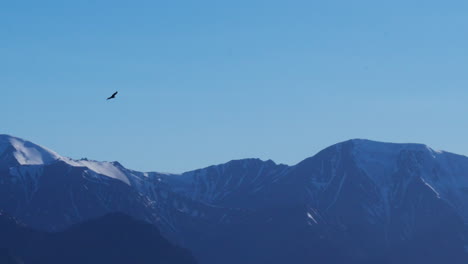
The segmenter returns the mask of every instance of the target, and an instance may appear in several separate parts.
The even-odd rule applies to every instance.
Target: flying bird
[[[111,96],[106,99],[108,100],[116,98],[115,97],[118,93],[118,91],[116,91],[116,92],[111,95]]]

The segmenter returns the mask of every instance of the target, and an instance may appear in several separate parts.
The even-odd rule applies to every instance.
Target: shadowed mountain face
[[[119,213],[114,213],[76,225],[62,232],[49,233],[34,231],[19,224],[11,218],[0,214],[0,229],[1,233],[0,242],[1,247],[0,254],[1,263],[46,263],[51,264],[58,263],[120,263],[124,264],[131,263],[155,263],[192,264],[196,263],[189,252],[173,245],[161,236],[157,228],[150,224],[141,222]]]
[[[120,163],[69,159],[27,141],[7,136],[0,136],[0,208],[30,226],[44,230],[62,230],[74,224],[112,212],[122,212],[157,226],[165,237],[191,250],[200,263],[310,263],[314,261],[321,263],[466,263],[468,208],[468,157],[435,151],[424,145],[382,143],[363,140],[351,140],[330,147],[294,166],[278,165],[273,162],[254,159],[239,160],[178,175],[139,172],[126,169]]]
[[[0,249],[0,263],[5,264],[21,264],[22,262],[18,259],[11,255],[11,254],[8,249]]]

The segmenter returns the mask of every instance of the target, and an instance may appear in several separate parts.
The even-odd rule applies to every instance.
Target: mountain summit
[[[117,163],[92,161],[86,159],[76,160],[62,156],[46,148],[25,140],[7,135],[0,135],[0,168],[8,166],[11,167],[27,165],[34,165],[45,166],[53,164],[53,163],[62,162],[74,167],[82,167],[86,168],[91,172],[120,180],[130,185],[130,183],[126,175],[122,172]]]
[[[52,151],[28,141],[18,138],[7,135],[0,135],[0,156],[2,161],[8,160],[19,165],[42,165],[46,164],[51,163],[61,158],[58,154]]]

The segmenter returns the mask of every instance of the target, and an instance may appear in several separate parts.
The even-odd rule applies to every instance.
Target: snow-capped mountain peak
[[[0,155],[2,155],[7,151],[11,151],[11,153],[17,162],[21,165],[35,165],[48,164],[53,162],[61,158],[61,156],[54,152],[43,147],[28,141],[19,138],[6,135],[0,135]]]
[[[468,210],[467,212],[468,192],[468,157],[448,152],[435,150],[423,144],[405,143],[389,143],[360,139],[353,139],[333,145],[317,155],[321,167],[326,162],[330,162],[331,170],[321,169],[319,175],[313,179],[319,184],[334,183],[333,179],[340,179],[339,183],[342,184],[352,171],[353,182],[362,177],[372,182],[371,186],[378,192],[388,208],[392,199],[399,199],[408,192],[408,186],[417,181],[429,191],[434,193],[435,197],[449,203],[460,210],[460,214],[468,222]],[[310,158],[308,162],[313,164],[314,158]],[[338,174],[341,177],[332,177]]]
[[[62,161],[74,167],[85,167],[91,171],[100,175],[102,175],[122,181],[127,184],[131,184],[128,178],[122,170],[112,162],[103,162],[87,160],[87,159],[76,160],[66,157],[61,156],[55,152],[46,148],[28,141],[15,137],[7,135],[0,135],[0,156],[9,155],[15,161],[14,165],[47,165],[58,161]]]

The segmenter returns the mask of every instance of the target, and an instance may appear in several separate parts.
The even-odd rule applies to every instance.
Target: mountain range
[[[168,174],[153,172],[140,172],[128,169],[117,162],[101,162],[84,159],[78,160],[68,158],[26,140],[6,135],[0,135],[0,209],[31,228],[45,232],[63,232],[73,226],[112,213],[119,212],[153,225],[171,242],[190,250],[200,264],[235,263],[412,263],[468,263],[468,157],[434,150],[423,144],[396,144],[357,139],[342,142],[329,147],[293,166],[255,159],[234,160],[226,163],[180,174]]]

